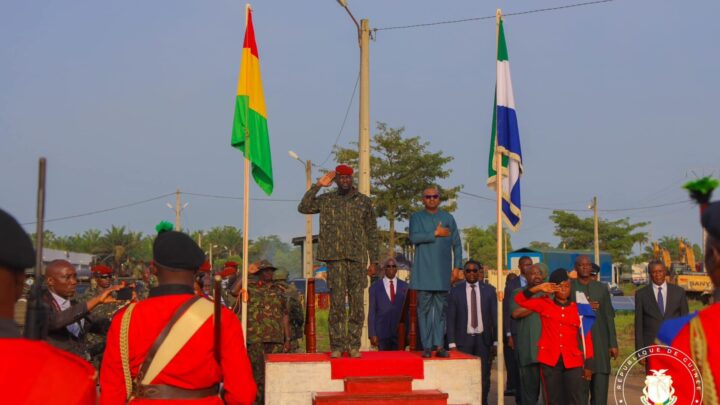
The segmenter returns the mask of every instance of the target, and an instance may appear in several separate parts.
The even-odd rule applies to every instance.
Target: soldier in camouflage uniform
[[[112,269],[102,265],[96,265],[91,270],[95,284],[86,290],[79,299],[81,301],[87,301],[97,296],[107,289],[113,286],[114,276]],[[105,347],[107,330],[102,328],[99,330],[91,330],[85,336],[85,346],[90,357],[91,363],[99,370],[102,361],[102,357]],[[118,301],[99,306],[93,311],[93,321],[99,324],[108,326],[114,315],[118,310],[128,303],[128,301]],[[116,293],[112,293],[113,298],[116,299]]]
[[[290,352],[297,352],[299,348],[299,340],[304,336],[304,312],[300,297],[300,293],[293,283],[288,282],[288,272],[284,270],[276,270],[273,276],[273,281],[285,289],[285,300],[286,298],[289,314],[289,320],[291,332],[291,337]]]
[[[375,212],[369,197],[360,193],[353,187],[352,168],[345,165],[339,165],[334,172],[328,172],[306,192],[298,207],[298,211],[303,214],[320,214],[320,223],[318,260],[326,262],[328,270],[327,281],[330,292],[330,310],[328,322],[330,335],[331,357],[336,358],[340,357],[343,351],[348,351],[351,357],[360,357],[361,334],[364,321],[363,291],[368,285],[368,275],[372,276],[376,273],[378,253],[378,239]],[[318,191],[323,187],[328,187],[334,179],[338,190],[317,196]],[[346,309],[346,296],[350,313]]]
[[[290,347],[291,333],[290,329],[287,302],[285,298],[285,290],[278,284],[273,282],[273,273],[276,269],[269,261],[263,260],[250,266],[248,272],[257,276],[248,281],[248,294],[247,349],[258,390],[256,404],[264,404],[265,354],[289,352]]]

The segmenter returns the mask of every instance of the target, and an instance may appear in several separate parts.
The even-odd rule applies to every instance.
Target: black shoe
[[[448,358],[450,357],[450,353],[446,350],[443,348],[436,351],[436,357],[444,358]]]
[[[432,353],[431,349],[424,349],[423,354],[422,352],[422,357],[425,358],[430,358],[432,354]]]
[[[504,396],[515,396],[516,393],[514,389],[508,389],[504,391]]]

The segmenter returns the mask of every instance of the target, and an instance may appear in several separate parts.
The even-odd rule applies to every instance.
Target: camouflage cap
[[[288,271],[284,270],[276,270],[273,275],[273,280],[286,280],[288,279],[289,275]]]
[[[274,270],[278,269],[269,261],[264,259],[253,263],[249,266],[248,272],[251,274],[254,274],[266,269],[270,269]]]

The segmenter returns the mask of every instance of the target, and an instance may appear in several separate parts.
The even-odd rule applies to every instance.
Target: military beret
[[[273,275],[273,280],[287,280],[289,275],[287,271],[285,270],[276,270]]]
[[[23,270],[35,266],[35,251],[29,236],[12,216],[4,210],[0,209],[0,266],[7,267],[12,270]]]
[[[225,263],[225,267],[232,267],[236,269],[238,268],[238,263],[237,263],[233,261],[229,261]]]
[[[228,277],[232,276],[236,274],[237,270],[235,267],[230,267],[226,266],[222,271],[217,274],[221,276],[222,277]]]
[[[272,263],[267,260],[264,259],[257,262],[253,263],[250,267],[248,271],[250,274],[254,274],[266,269],[270,269],[274,270],[278,269],[276,267],[272,265]]]
[[[101,274],[105,275],[114,273],[112,269],[106,266],[102,265],[97,265],[92,267],[91,272],[95,274]]]
[[[206,261],[203,262],[199,269],[199,271],[204,272],[210,272],[211,268],[210,262],[206,260]]]
[[[165,231],[158,234],[153,244],[153,259],[157,265],[172,269],[179,269],[193,271],[197,271],[201,266],[205,259],[205,254],[196,243],[194,240],[184,233],[176,231]]]
[[[351,175],[353,174],[353,170],[350,166],[343,164],[336,166],[335,172],[339,175]]]
[[[549,282],[557,284],[559,284],[567,280],[569,280],[568,271],[563,268],[559,268],[552,272],[552,273],[549,278]]]
[[[708,204],[703,213],[701,220],[702,225],[705,230],[715,239],[720,240],[720,201],[716,201]]]

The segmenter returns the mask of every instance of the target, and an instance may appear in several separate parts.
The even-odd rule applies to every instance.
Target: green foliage
[[[681,239],[687,246],[691,245],[688,239],[675,236],[662,236],[656,243],[662,248],[667,249],[672,260],[678,260],[681,256],[679,246]],[[653,258],[653,247],[651,242],[644,247],[644,251],[638,258],[638,262],[648,261]],[[702,262],[702,250],[699,244],[692,244],[692,247],[696,262]]]
[[[553,247],[550,243],[546,242],[538,241],[533,241],[529,243],[528,247],[532,249],[552,249]]]
[[[647,243],[649,233],[636,230],[648,226],[649,222],[630,223],[628,218],[612,221],[599,219],[599,240],[600,250],[608,252],[612,257],[613,262],[619,262],[628,263],[634,245],[638,243]],[[554,234],[560,238],[559,246],[568,249],[594,249],[594,226],[593,217],[581,218],[572,213],[556,210],[550,215],[550,219],[556,224]]]
[[[377,127],[378,132],[373,136],[371,148],[371,193],[378,216],[388,219],[390,232],[388,244],[393,251],[396,245],[395,234],[395,223],[408,220],[411,214],[423,208],[421,201],[422,192],[429,186],[436,185],[439,180],[448,178],[452,171],[445,166],[454,159],[439,152],[429,152],[429,142],[422,142],[419,137],[403,137],[404,128],[389,128],[386,123],[378,122]],[[335,148],[334,153],[338,163],[344,163],[358,168],[358,148]],[[455,198],[461,186],[445,188],[439,187],[444,201],[443,210],[452,211],[456,208]]]
[[[277,235],[266,236],[260,237],[252,243],[249,253],[251,262],[262,259],[270,260],[276,268],[288,271],[289,275],[289,279],[302,277],[302,264],[301,260],[300,249],[287,243],[282,242]]]
[[[485,268],[494,269],[497,267],[497,253],[496,238],[497,226],[493,224],[488,226],[484,229],[477,226],[473,226],[462,230],[464,240],[466,245],[463,247],[466,248],[469,244],[469,251],[465,253],[468,257],[479,261],[487,267]],[[512,244],[510,240],[509,234],[504,227],[503,232],[508,243],[507,250],[508,252],[512,250]]]
[[[213,254],[214,258],[225,258],[236,254],[241,255],[243,250],[243,239],[242,230],[233,226],[226,226],[212,227],[208,232],[202,232],[202,248],[208,252],[212,244],[213,248]]]

